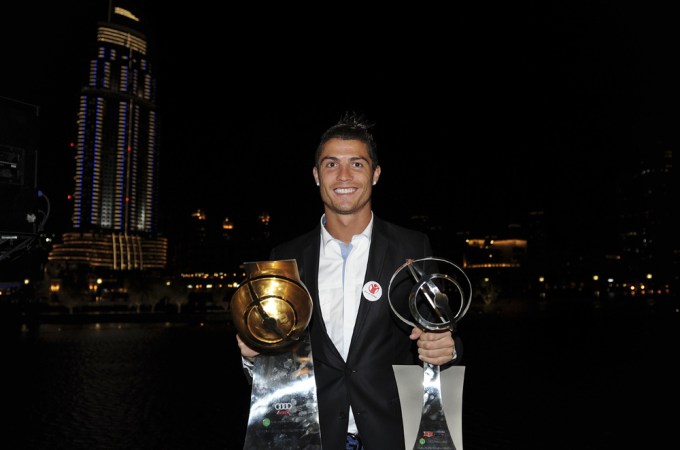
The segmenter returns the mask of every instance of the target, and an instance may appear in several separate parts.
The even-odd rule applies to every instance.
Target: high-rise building
[[[158,205],[159,122],[156,104],[156,82],[147,50],[147,41],[140,18],[132,10],[117,6],[113,1],[107,20],[98,24],[96,53],[89,65],[89,79],[81,91],[77,124],[73,201],[72,231],[64,234],[63,243],[55,244],[49,258],[51,263],[69,266],[83,264],[116,270],[158,269],[165,268],[167,257],[167,240],[158,235],[157,209]]]
[[[622,264],[631,283],[642,280],[644,284],[664,290],[673,285],[673,295],[677,295],[676,291],[680,278],[680,220],[673,206],[677,200],[680,189],[680,180],[674,170],[673,157],[673,145],[663,141],[647,145],[644,159],[640,161],[638,169],[619,186],[619,211]]]

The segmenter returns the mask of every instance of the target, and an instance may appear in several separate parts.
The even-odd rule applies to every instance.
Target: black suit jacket
[[[408,338],[411,327],[395,316],[391,309],[387,293],[392,275],[406,260],[433,256],[429,239],[425,234],[389,223],[374,216],[374,221],[367,269],[364,282],[376,281],[384,291],[378,301],[370,301],[362,296],[346,363],[327,334],[319,303],[317,283],[321,229],[319,225],[312,231],[274,248],[271,253],[271,260],[296,259],[302,281],[309,290],[313,300],[313,311],[309,328],[317,389],[322,446],[324,450],[344,450],[348,423],[349,407],[351,403],[360,436],[367,450],[392,450],[405,448],[400,401],[392,364],[418,364],[416,343]],[[398,311],[408,311],[408,297],[412,283],[399,283],[395,278],[390,298],[395,306],[400,303]],[[409,277],[402,271],[405,279]]]

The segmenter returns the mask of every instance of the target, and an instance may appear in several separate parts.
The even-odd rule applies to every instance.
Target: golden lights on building
[[[526,259],[527,241],[523,239],[488,239],[467,239],[463,263],[464,268],[521,268]]]
[[[145,238],[135,235],[120,233],[71,232],[63,234],[63,243],[54,245],[47,260],[56,265],[60,265],[70,268],[83,264],[95,268],[104,268],[116,270],[138,270],[161,269],[165,268],[167,264],[167,239],[163,237],[151,238]]]
[[[192,217],[200,221],[205,221],[207,218],[206,214],[200,209],[198,209],[190,215],[192,216]]]

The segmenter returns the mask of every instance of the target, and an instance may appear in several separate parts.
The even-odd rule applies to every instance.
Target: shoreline
[[[183,305],[181,309],[174,305],[165,305],[152,309],[146,305],[140,308],[136,306],[124,304],[89,305],[79,305],[70,311],[62,305],[53,305],[37,303],[0,303],[0,328],[27,327],[43,324],[66,324],[107,323],[117,322],[126,323],[232,323],[231,311],[216,305]],[[582,319],[586,317],[614,314],[659,314],[680,315],[680,303],[677,297],[641,297],[581,298],[556,297],[545,299],[517,298],[498,299],[491,303],[472,302],[466,314],[468,318],[494,317],[540,319],[546,319],[576,315]]]

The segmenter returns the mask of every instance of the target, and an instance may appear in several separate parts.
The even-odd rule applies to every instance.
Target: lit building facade
[[[521,268],[526,264],[527,242],[525,239],[506,239],[478,238],[478,239],[466,239],[466,249],[464,257],[463,267],[469,269],[480,269]]]
[[[96,56],[90,62],[88,83],[81,91],[77,124],[72,225],[74,231],[64,234],[63,244],[55,244],[49,257],[49,261],[104,267],[116,270],[165,268],[167,260],[167,243],[165,238],[157,236],[159,125],[158,114],[155,102],[156,84],[147,52],[147,40],[142,32],[140,19],[129,10],[114,6],[107,22],[100,22],[98,27]]]

